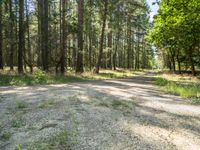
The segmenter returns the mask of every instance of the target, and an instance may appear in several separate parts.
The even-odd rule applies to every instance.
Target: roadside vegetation
[[[200,80],[196,77],[192,77],[187,75],[183,75],[165,74],[160,74],[162,75],[158,75],[154,83],[159,86],[162,87],[161,89],[172,94],[178,95],[182,97],[187,98],[191,103],[196,104],[200,104]]]
[[[61,84],[75,82],[80,82],[92,80],[100,80],[113,79],[129,77],[140,74],[142,74],[143,73],[138,71],[122,70],[115,70],[117,71],[109,70],[101,70],[99,74],[95,74],[92,72],[86,72],[82,74],[76,74],[72,72],[68,72],[67,75],[56,75],[48,73],[43,72],[43,71],[38,70],[31,74],[18,75],[15,73],[9,73],[5,71],[0,73],[0,86],[19,86],[36,85],[40,85],[57,84]]]

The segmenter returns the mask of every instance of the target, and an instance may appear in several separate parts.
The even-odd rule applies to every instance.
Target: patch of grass
[[[95,74],[91,72],[86,72],[81,75],[89,79],[90,80],[100,80],[115,79],[129,77],[134,76],[140,74],[142,74],[142,72],[138,72],[129,70],[114,70],[116,71],[112,70],[100,70],[100,73],[99,74]]]
[[[47,108],[52,107],[56,104],[55,100],[51,99],[50,99],[48,100],[47,100],[43,102],[38,105],[39,108],[43,109]]]
[[[11,127],[16,128],[20,128],[22,125],[22,119],[21,118],[17,118],[11,121]]]
[[[108,103],[104,102],[100,102],[98,105],[98,106],[105,107],[110,107]]]
[[[71,143],[69,141],[69,135],[68,131],[64,131],[56,135],[50,139],[43,140],[38,142],[35,142],[31,144],[28,146],[28,150],[52,150],[67,149],[65,150],[71,149],[71,145],[70,145]]]
[[[58,84],[76,82],[80,82],[92,80],[102,80],[118,78],[123,78],[132,76],[142,74],[142,72],[139,72],[127,70],[115,70],[117,71],[109,70],[101,70],[99,74],[95,74],[92,72],[86,72],[82,74],[77,74],[70,72],[68,72],[66,76],[60,75],[58,75],[48,74],[42,71],[38,70],[32,74],[18,75],[14,74],[10,74],[4,73],[0,74],[0,86],[20,86],[35,85],[39,85]]]
[[[9,132],[4,132],[1,137],[3,140],[7,141],[11,138],[12,134]]]
[[[125,111],[128,111],[132,109],[133,107],[133,103],[127,101],[121,100],[113,100],[111,106],[112,104],[113,109]]]
[[[21,144],[17,144],[15,150],[23,150],[23,149]]]
[[[200,105],[200,84],[199,84],[195,82],[189,82],[185,81],[187,82],[176,80],[176,81],[168,79],[162,77],[158,77],[158,79],[157,77],[154,83],[157,84],[155,85],[161,86],[163,90],[172,94],[178,95],[182,97],[192,99],[193,102],[193,99],[195,104],[199,103]]]
[[[28,107],[28,104],[27,103],[22,101],[18,101],[17,104],[16,108],[19,109],[24,109]]]
[[[200,97],[196,98],[193,98],[191,101],[192,104],[200,104]]]
[[[23,86],[40,85],[58,84],[64,83],[79,82],[85,81],[89,80],[85,77],[81,76],[70,75],[66,76],[57,75],[59,76],[48,74],[38,73],[36,74],[31,74],[33,75],[28,74],[24,75],[0,75],[0,86]]]

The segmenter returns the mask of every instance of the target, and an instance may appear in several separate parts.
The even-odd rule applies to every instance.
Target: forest
[[[200,13],[200,0],[0,0],[0,150],[200,150]]]
[[[116,70],[117,67],[122,68],[134,69],[138,70],[142,68],[145,69],[152,69],[154,53],[150,45],[145,38],[150,27],[148,13],[149,9],[145,1],[141,0],[137,1],[127,0],[128,1],[118,0],[109,1],[107,0],[99,1],[101,0],[92,1],[94,0],[47,0],[2,0],[0,4],[0,22],[1,26],[0,31],[0,68],[9,67],[11,71],[17,66],[19,74],[26,72],[33,72],[35,66],[47,72],[50,71],[54,71],[58,73],[64,74],[66,70],[73,70],[78,73],[81,73],[85,70],[92,70],[98,73],[100,68],[107,68]]]

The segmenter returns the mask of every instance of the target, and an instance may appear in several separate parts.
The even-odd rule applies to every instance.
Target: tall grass
[[[156,78],[155,83],[157,85],[163,87],[161,88],[167,92],[169,92],[176,95],[180,95],[180,96],[185,98],[189,98],[195,101],[195,103],[200,103],[200,84],[192,82],[188,83],[189,82],[175,81],[169,80],[161,77],[157,77],[159,78]]]

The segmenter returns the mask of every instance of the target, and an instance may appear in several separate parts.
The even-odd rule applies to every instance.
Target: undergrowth
[[[48,73],[43,72],[43,71],[38,70],[31,74],[26,74],[22,75],[10,74],[4,73],[0,74],[0,86],[22,86],[39,85],[58,84],[76,82],[80,82],[92,80],[104,80],[108,79],[121,78],[133,76],[137,74],[139,74],[142,72],[135,72],[127,70],[119,70],[115,71],[109,70],[102,70],[99,74],[95,74],[91,72],[86,72],[82,74],[79,74],[69,73],[66,75],[55,75]]]

